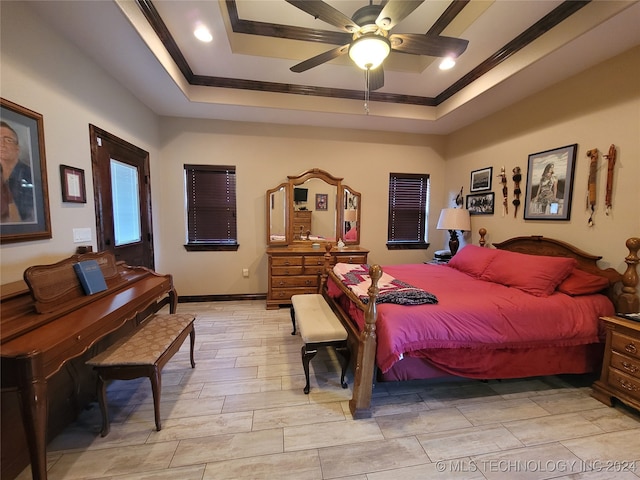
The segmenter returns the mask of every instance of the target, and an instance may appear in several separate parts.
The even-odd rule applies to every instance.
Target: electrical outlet
[[[247,268],[243,268],[242,270],[242,274],[245,278],[249,277],[249,269]]]

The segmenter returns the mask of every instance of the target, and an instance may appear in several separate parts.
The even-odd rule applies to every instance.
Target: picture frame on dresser
[[[10,153],[3,153],[2,166],[3,173],[0,224],[0,244],[52,238],[50,218],[44,136],[43,115],[3,98],[0,98],[0,115],[3,149]]]

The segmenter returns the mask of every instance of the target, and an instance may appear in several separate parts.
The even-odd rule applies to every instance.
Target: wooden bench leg
[[[194,360],[194,356],[195,336],[195,330],[192,325],[192,327],[190,333],[190,362],[193,369],[196,365]]]
[[[106,382],[100,373],[98,373],[97,390],[97,394],[102,417],[102,421],[101,436],[103,437],[107,436],[110,430],[110,426],[108,410],[107,402],[106,397]]]
[[[293,326],[293,330],[291,334],[292,335],[296,335],[296,328],[295,317],[295,313],[293,305],[290,308],[290,313],[291,319]]]
[[[343,389],[346,389],[348,386],[345,380],[345,376],[347,368],[349,364],[350,358],[350,351],[346,344],[344,345],[335,347],[337,352],[338,352],[342,369],[340,382]]]
[[[306,386],[304,388],[304,393],[309,395],[310,387],[309,362],[316,354],[318,350],[308,350],[306,344],[301,348],[301,353],[306,382]]]
[[[157,366],[154,365],[151,372],[149,376],[151,384],[153,400],[154,404],[154,410],[155,422],[157,431],[161,431],[160,405],[161,385],[161,376],[160,371]]]

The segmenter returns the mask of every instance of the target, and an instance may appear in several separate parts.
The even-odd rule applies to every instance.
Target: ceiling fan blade
[[[369,71],[369,90],[372,91],[378,90],[384,86],[384,70],[382,65],[381,65],[375,69]]]
[[[451,37],[417,34],[392,34],[389,38],[392,46],[392,50],[404,53],[437,57],[443,57],[450,56],[457,57],[463,53],[466,49],[468,44],[468,40]]]
[[[291,72],[299,73],[303,72],[340,56],[348,52],[349,44],[324,52],[314,57],[308,59],[290,68]]]
[[[359,29],[359,26],[354,23],[352,19],[348,17],[333,7],[321,0],[286,0],[287,2],[296,7],[311,15],[315,18],[337,27],[347,32],[352,33]]]
[[[388,30],[393,28],[423,3],[424,0],[389,0],[384,5],[382,10],[377,18],[376,23],[379,27]]]

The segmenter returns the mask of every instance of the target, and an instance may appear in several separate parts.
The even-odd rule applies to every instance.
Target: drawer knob
[[[284,264],[284,265],[289,266],[290,264],[290,262],[289,261],[285,261]]]
[[[281,281],[279,282],[279,286],[284,286],[285,284],[285,282]]]
[[[630,343],[625,346],[625,350],[629,353],[635,354],[636,352],[637,354],[637,348],[634,343]]]
[[[306,280],[305,283],[307,286],[311,285],[312,282],[310,280]]]
[[[634,365],[630,363],[623,361],[621,364],[623,368],[627,371],[631,373],[636,373],[638,370],[638,368]]]
[[[619,378],[618,381],[623,388],[629,391],[633,391],[634,392],[638,390],[636,386],[630,382]]]

